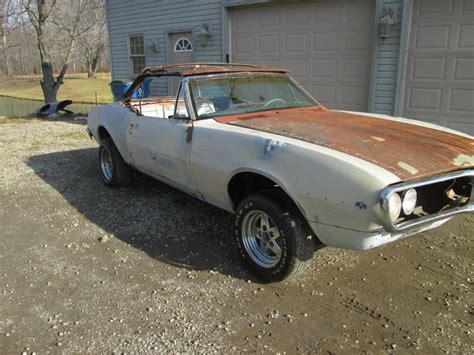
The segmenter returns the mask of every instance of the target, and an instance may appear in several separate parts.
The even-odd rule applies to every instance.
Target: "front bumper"
[[[386,232],[385,230],[374,232],[364,232],[347,229],[321,224],[314,222],[308,222],[320,241],[325,245],[335,247],[346,249],[362,251],[367,250],[387,244],[428,230],[436,228],[447,222],[450,218],[449,217],[444,219],[438,220],[403,232],[395,233]]]
[[[381,194],[380,199],[381,221],[384,228],[387,232],[394,233],[401,233],[420,228],[426,225],[452,217],[456,215],[474,212],[474,170],[463,170],[451,173],[419,180],[412,182],[408,182],[394,185],[384,189]],[[471,182],[471,191],[469,200],[465,205],[446,209],[439,212],[397,223],[391,220],[388,204],[388,200],[393,193],[397,193],[414,188],[451,180],[459,179],[462,178],[470,178]]]

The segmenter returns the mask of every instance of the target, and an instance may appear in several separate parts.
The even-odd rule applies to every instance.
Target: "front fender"
[[[101,127],[107,131],[125,161],[130,164],[132,163],[132,158],[127,149],[126,132],[130,122],[130,111],[126,108],[116,103],[108,105],[100,106],[94,109],[89,113],[88,120],[88,128],[98,143],[100,144],[99,129]]]
[[[290,138],[245,128],[218,123],[212,120],[196,121],[193,134],[191,165],[201,193],[207,201],[230,211],[235,210],[229,196],[227,187],[230,180],[236,173],[246,171],[258,173],[278,183],[297,205],[308,221],[360,231],[381,230],[378,199],[381,190],[388,185],[400,181],[395,175],[373,164],[353,156],[324,147]]]
[[[305,214],[305,210],[298,203],[298,202],[292,194],[292,193],[285,185],[280,179],[274,176],[270,173],[254,166],[244,166],[246,167],[241,167],[234,170],[229,174],[226,180],[225,186],[228,187],[232,178],[241,173],[254,173],[263,176],[272,181],[280,187],[290,198],[296,205],[305,218],[308,218]],[[236,207],[233,203],[229,193],[228,188],[226,188],[226,192],[225,196],[227,204],[235,211]]]

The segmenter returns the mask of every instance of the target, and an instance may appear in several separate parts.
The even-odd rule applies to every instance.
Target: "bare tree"
[[[107,37],[106,20],[105,7],[102,0],[97,0],[97,7],[95,11],[91,11],[85,16],[88,16],[90,21],[94,23],[92,27],[80,37],[78,39],[78,47],[81,53],[81,58],[87,70],[88,78],[94,78],[101,58],[105,53],[107,46]]]
[[[70,0],[58,2],[55,0],[23,0],[23,5],[30,23],[33,29],[36,42],[39,52],[41,64],[42,76],[41,85],[44,97],[46,103],[57,101],[57,93],[59,88],[62,84],[70,62],[73,49],[77,39],[86,32],[93,26],[93,22],[83,21],[82,15],[97,7],[97,2],[93,0]],[[61,60],[59,73],[55,78],[53,64],[53,56],[57,57],[54,52],[56,46],[60,40],[61,56]]]
[[[4,75],[9,76],[12,74],[9,57],[9,52],[11,49],[19,46],[21,42],[15,41],[11,41],[11,34],[21,26],[20,18],[24,13],[17,1],[11,0],[0,0],[0,34],[1,40],[0,44],[1,56],[3,60],[2,71]]]
[[[6,59],[8,63],[9,70],[12,75],[17,75],[36,74],[41,73],[41,68],[40,61],[36,44],[35,37],[31,35],[30,30],[23,26],[20,26],[8,33],[8,43],[10,44],[6,53]]]
[[[2,14],[0,14],[0,21],[1,25],[0,30],[0,35],[2,39],[2,40],[0,44],[0,48],[2,53],[3,61],[3,73],[8,76],[10,74],[8,62],[7,49],[6,51],[7,41],[5,25],[5,16]]]

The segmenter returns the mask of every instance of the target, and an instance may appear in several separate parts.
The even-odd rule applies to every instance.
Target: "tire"
[[[282,203],[281,199],[269,197],[266,193],[247,197],[239,204],[236,214],[234,235],[241,255],[244,261],[259,278],[267,282],[278,282],[295,276],[303,271],[312,257],[315,250],[315,237],[304,219],[299,212],[294,211],[289,204]]]
[[[121,156],[113,141],[109,138],[104,138],[101,142],[99,149],[99,165],[103,182],[108,186],[113,187],[122,187],[130,184],[132,177],[131,168],[126,163]]]

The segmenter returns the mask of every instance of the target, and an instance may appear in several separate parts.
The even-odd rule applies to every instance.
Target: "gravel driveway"
[[[472,326],[474,312],[473,285],[474,216],[458,217],[436,230],[364,253],[325,248],[316,253],[308,273],[295,281],[270,285],[260,284],[242,265],[231,235],[233,216],[148,178],[137,180],[128,188],[115,190],[105,187],[100,180],[97,159],[97,145],[84,134],[84,126],[73,122],[0,120],[0,353],[38,352],[219,352],[242,351],[260,352],[391,353],[473,353]]]

